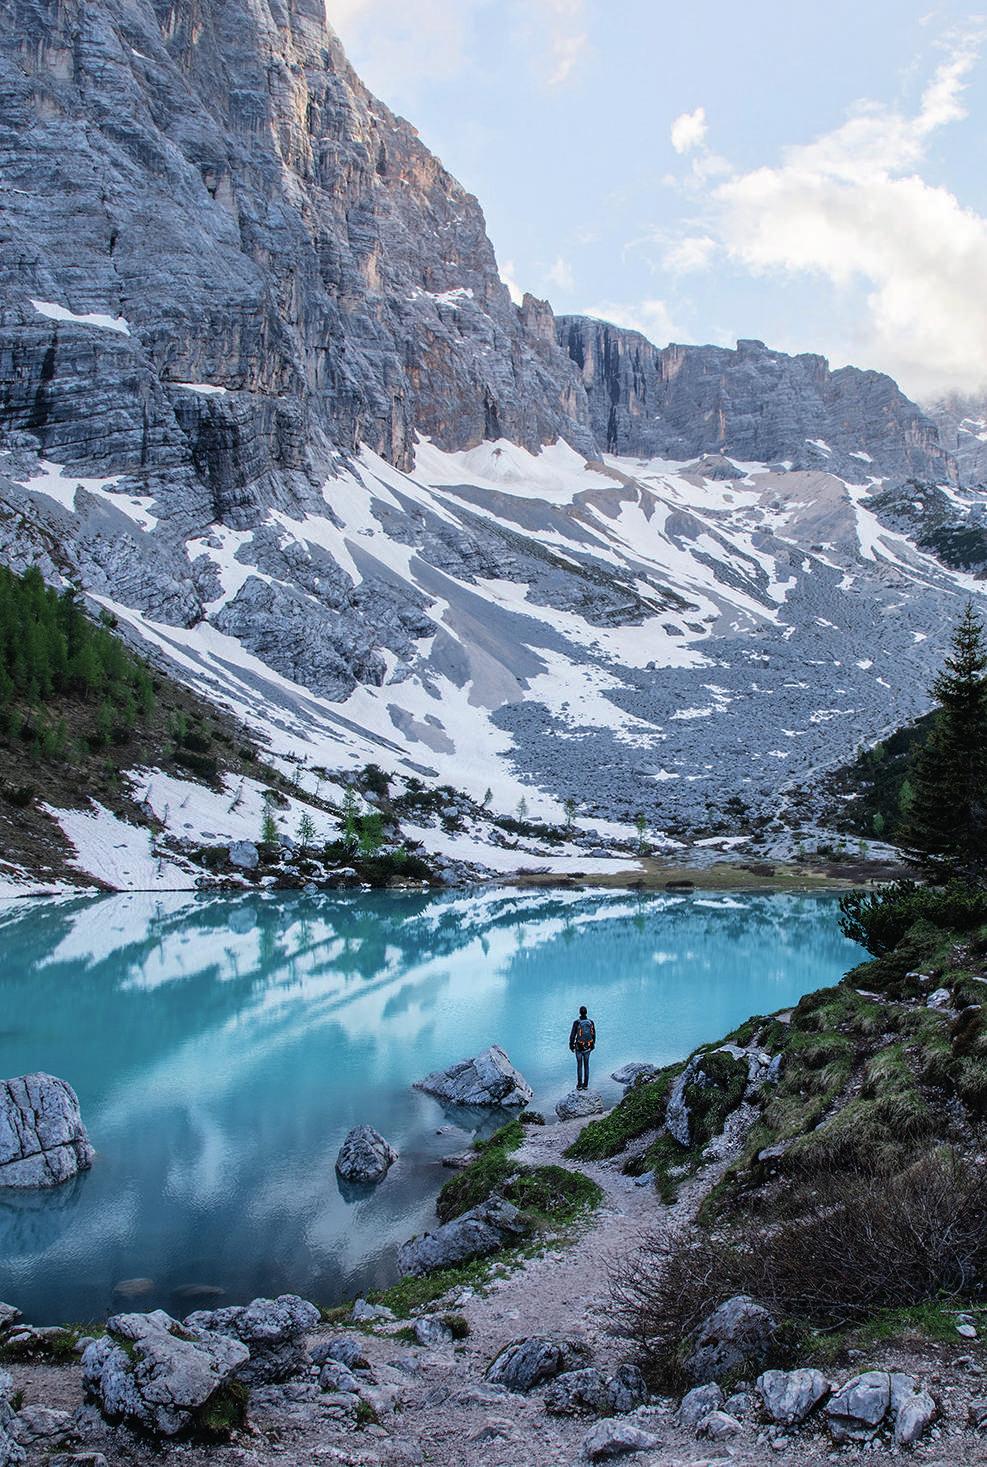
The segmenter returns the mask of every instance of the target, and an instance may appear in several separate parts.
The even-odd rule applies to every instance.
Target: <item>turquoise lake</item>
[[[0,906],[0,1077],[47,1070],[75,1086],[97,1155],[92,1171],[53,1192],[0,1191],[0,1295],[36,1323],[99,1319],[115,1307],[164,1308],[180,1316],[212,1299],[230,1302],[291,1291],[328,1304],[394,1280],[396,1245],[434,1222],[434,1195],[448,1175],[439,1162],[503,1117],[452,1112],[411,1088],[414,1079],[497,1042],[535,1088],[534,1107],[548,1114],[576,1079],[566,1037],[579,1003],[587,1003],[599,1029],[590,1082],[611,1102],[620,1097],[610,1072],[629,1060],[668,1062],[725,1033],[752,1013],[768,1013],[839,977],[862,956],[837,930],[835,898],[815,896],[519,892],[501,888],[433,895],[132,895],[16,902]],[[376,1190],[347,1188],[334,1174],[335,1155],[348,1128],[366,1122],[378,1127],[401,1157]],[[145,1280],[131,1303],[116,1288],[124,1280]]]

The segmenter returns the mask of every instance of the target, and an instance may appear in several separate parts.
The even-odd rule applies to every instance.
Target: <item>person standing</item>
[[[589,1057],[596,1044],[596,1032],[594,1020],[589,1019],[586,1006],[580,1006],[579,1017],[574,1021],[570,1032],[569,1045],[570,1050],[575,1053],[577,1064],[577,1090],[587,1090],[589,1081]]]

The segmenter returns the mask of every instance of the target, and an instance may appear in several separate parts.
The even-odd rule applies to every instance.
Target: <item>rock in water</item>
[[[499,1046],[493,1045],[482,1053],[427,1076],[413,1087],[449,1103],[474,1106],[526,1106],[532,1098],[532,1089]]]
[[[358,1183],[380,1181],[386,1174],[390,1167],[398,1159],[398,1154],[376,1130],[368,1125],[361,1125],[350,1130],[343,1142],[336,1160],[336,1171],[346,1181]]]
[[[91,1166],[94,1152],[82,1121],[77,1096],[66,1082],[45,1073],[33,1073],[0,1082],[0,1187],[23,1188],[41,1188],[57,1186]]]
[[[430,1233],[422,1234],[403,1244],[398,1253],[398,1265],[402,1275],[417,1276],[491,1253],[509,1243],[515,1242],[528,1231],[528,1225],[517,1208],[502,1199],[491,1199]]]
[[[572,1090],[555,1107],[558,1118],[563,1121],[582,1118],[603,1113],[605,1109],[603,1098],[597,1092]]]
[[[499,1353],[486,1372],[487,1381],[518,1393],[526,1393],[538,1385],[569,1372],[574,1372],[584,1365],[588,1356],[588,1348],[580,1341],[536,1336],[514,1340]]]
[[[764,1363],[778,1327],[770,1313],[747,1295],[737,1295],[726,1301],[708,1316],[691,1336],[684,1366],[685,1373],[698,1383],[714,1382],[739,1367],[756,1366]]]
[[[294,1295],[284,1295],[274,1299],[258,1298],[246,1306],[234,1306],[193,1312],[184,1321],[184,1327],[195,1333],[205,1331],[231,1337],[243,1343],[250,1351],[250,1359],[235,1370],[237,1378],[250,1385],[275,1384],[286,1380],[307,1366],[306,1334],[318,1326],[321,1317],[315,1305]]]
[[[119,1314],[107,1320],[107,1335],[88,1346],[82,1359],[83,1381],[87,1393],[109,1421],[121,1421],[169,1438],[192,1428],[233,1383],[236,1372],[248,1362],[250,1351],[239,1340],[203,1331],[191,1338],[174,1319],[161,1310],[146,1314]]]

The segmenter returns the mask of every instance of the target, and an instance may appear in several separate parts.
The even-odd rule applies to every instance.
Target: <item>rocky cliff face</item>
[[[0,132],[5,160],[0,385],[4,427],[32,432],[49,458],[102,471],[188,471],[208,493],[215,518],[235,517],[251,499],[277,493],[264,476],[302,472],[328,443],[350,450],[363,441],[395,464],[409,465],[416,430],[453,449],[502,435],[533,447],[559,435],[590,448],[584,395],[533,303],[519,313],[499,277],[479,205],[421,144],[414,129],[366,93],[325,24],[323,0],[242,0],[217,6],[196,0],[7,0],[0,9]],[[192,393],[181,383],[210,384],[223,392]]]
[[[808,354],[790,357],[753,340],[740,341],[735,349],[672,345],[659,349],[640,334],[586,317],[560,317],[557,322],[558,339],[579,371],[589,401],[592,426],[598,441],[611,453],[687,460],[711,451],[748,461],[785,462],[797,469],[824,469],[859,480],[871,474],[955,481],[957,467],[940,444],[937,426],[903,395],[889,376],[849,367],[831,372],[824,357]]]
[[[961,482],[968,485],[987,486],[987,398],[984,394],[974,395],[951,394],[927,406],[928,415],[937,425],[944,448],[954,457],[958,465]]]

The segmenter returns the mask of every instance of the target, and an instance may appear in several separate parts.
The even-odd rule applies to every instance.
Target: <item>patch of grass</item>
[[[319,1313],[323,1322],[333,1326],[340,1326],[354,1322],[349,1319],[352,1308],[352,1302],[341,1305],[330,1307],[318,1304]]]
[[[587,1124],[564,1153],[566,1157],[576,1160],[603,1160],[624,1151],[629,1142],[663,1124],[668,1097],[675,1079],[684,1067],[681,1063],[664,1068],[656,1079],[633,1087],[608,1114]]]
[[[503,1190],[505,1198],[533,1218],[536,1223],[559,1224],[571,1221],[581,1214],[599,1205],[603,1197],[602,1189],[593,1181],[581,1173],[555,1165],[545,1165],[539,1167],[519,1169]]]
[[[959,1341],[956,1331],[956,1305],[932,1301],[904,1308],[878,1310],[870,1319],[849,1328],[827,1331],[796,1327],[797,1347],[795,1353],[801,1364],[824,1369],[844,1363],[849,1351],[866,1351],[873,1348],[883,1358],[887,1346],[915,1341],[940,1343],[956,1345]]]
[[[513,1267],[517,1267],[534,1251],[529,1247],[517,1247],[468,1261],[455,1267],[435,1271],[421,1277],[404,1277],[387,1289],[368,1296],[368,1300],[390,1308],[398,1318],[405,1319],[460,1287],[480,1288],[498,1273],[506,1275]]]
[[[358,1427],[379,1424],[379,1417],[373,1406],[365,1400],[359,1399],[355,1414],[355,1420]]]
[[[250,1392],[247,1386],[236,1380],[229,1380],[206,1401],[193,1416],[192,1434],[210,1441],[222,1441],[227,1439],[232,1431],[242,1425],[245,1419]]]
[[[443,1185],[436,1202],[436,1212],[441,1222],[448,1222],[486,1201],[495,1192],[506,1194],[505,1189],[518,1170],[510,1155],[523,1144],[524,1134],[520,1120],[513,1120],[500,1128],[490,1137],[474,1143],[477,1159]]]
[[[468,1337],[471,1333],[469,1323],[462,1315],[452,1314],[445,1314],[441,1316],[443,1324],[452,1332],[454,1340],[460,1341]]]
[[[106,1334],[105,1325],[93,1323],[73,1323],[61,1327],[57,1332],[19,1344],[8,1341],[0,1345],[0,1364],[29,1359],[43,1359],[53,1364],[62,1365],[77,1363],[79,1358],[76,1352],[76,1346],[81,1339],[88,1337],[97,1338]]]

